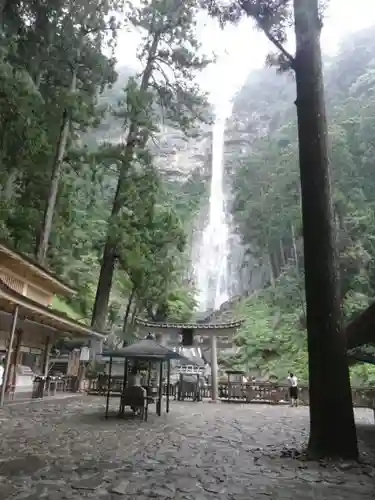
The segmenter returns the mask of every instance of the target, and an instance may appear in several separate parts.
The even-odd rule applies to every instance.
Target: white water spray
[[[222,112],[216,119],[213,129],[212,148],[212,171],[209,204],[209,214],[208,223],[204,229],[198,252],[195,269],[198,291],[198,302],[200,311],[206,311],[212,309],[217,309],[229,298],[230,290],[230,281],[228,273],[229,263],[229,228],[227,219],[226,204],[223,182],[224,172],[224,140],[225,126],[227,113]]]

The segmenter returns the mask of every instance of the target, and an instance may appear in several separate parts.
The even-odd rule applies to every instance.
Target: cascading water
[[[230,291],[230,282],[228,270],[229,266],[229,227],[226,212],[226,204],[223,181],[224,173],[224,136],[227,113],[221,113],[216,119],[213,127],[212,148],[212,170],[209,203],[209,213],[208,222],[204,229],[197,253],[195,265],[195,273],[198,292],[198,303],[200,311],[206,311],[219,308],[229,297]]]

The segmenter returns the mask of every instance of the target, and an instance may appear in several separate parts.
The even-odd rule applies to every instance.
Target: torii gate
[[[135,324],[146,333],[152,333],[160,344],[165,345],[170,344],[174,345],[179,344],[184,347],[198,347],[204,344],[204,340],[208,338],[210,342],[211,358],[212,396],[212,401],[217,401],[218,395],[218,378],[217,374],[218,370],[217,359],[217,337],[228,342],[233,338],[238,328],[242,325],[243,321],[236,321],[225,323],[216,324],[206,323],[163,323],[147,321],[140,318],[135,318]]]

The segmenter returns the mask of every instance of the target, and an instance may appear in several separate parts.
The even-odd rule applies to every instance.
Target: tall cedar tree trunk
[[[340,311],[338,299],[338,284],[335,257],[335,247],[331,195],[329,164],[327,152],[327,128],[324,95],[320,41],[321,22],[318,13],[318,0],[294,0],[296,47],[295,69],[296,77],[298,130],[303,222],[306,300],[307,306],[306,314],[308,337],[310,404],[310,436],[308,449],[311,456],[326,457],[357,458],[358,452],[345,340],[340,323]]]
[[[267,256],[267,265],[269,272],[269,274],[270,284],[273,289],[275,286],[276,280],[274,272],[274,268],[272,262],[272,258],[271,253],[268,253]]]
[[[135,293],[136,289],[134,285],[129,296],[125,313],[123,322],[123,326],[122,331],[123,337],[124,339],[127,332],[128,321],[130,313],[132,303],[135,296]]]
[[[299,277],[300,275],[299,265],[297,247],[295,233],[294,226],[291,222],[291,232],[292,242],[293,254],[293,258],[295,265],[296,276]]]
[[[56,151],[52,168],[52,172],[47,202],[44,214],[42,226],[36,250],[36,256],[39,263],[43,265],[45,262],[47,254],[49,242],[52,230],[53,218],[55,210],[59,185],[66,148],[69,135],[70,119],[67,109],[65,109],[62,116],[61,126],[56,147]],[[71,94],[76,91],[77,81],[77,71],[75,68],[73,71],[70,89]]]
[[[280,266],[282,270],[285,266],[286,265],[285,254],[283,242],[280,238],[279,244],[280,248],[280,254],[279,252],[280,260]]]
[[[104,249],[100,273],[97,288],[91,323],[92,327],[98,331],[104,331],[105,328],[111,290],[116,261],[116,255],[117,251],[115,242],[111,238],[110,234],[108,233]],[[126,179],[127,167],[131,162],[133,158],[133,153],[138,141],[137,136],[139,131],[136,118],[130,125],[124,153],[124,164],[121,169],[114,198],[111,216],[112,219],[118,215],[125,202],[123,195]],[[146,92],[149,86],[152,74],[154,61],[159,43],[159,35],[155,34],[150,50],[148,59],[141,83],[140,88],[140,93]]]

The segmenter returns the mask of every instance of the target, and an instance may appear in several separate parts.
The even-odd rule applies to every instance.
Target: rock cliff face
[[[286,74],[276,76],[274,68],[265,68],[251,73],[234,99],[232,113],[227,122],[224,159],[227,188],[229,202],[228,207],[232,214],[234,209],[231,202],[233,199],[232,180],[238,166],[247,160],[251,154],[252,142],[258,138],[273,133],[289,121],[293,113],[294,88],[292,77]],[[236,270],[237,282],[233,284],[233,297],[249,295],[264,287],[269,282],[270,276],[268,266],[263,264],[254,257],[250,247],[242,245],[240,235],[235,225],[235,216],[233,216],[233,234],[231,244],[231,264]],[[284,106],[286,102],[290,103],[289,107]]]
[[[226,143],[226,167],[229,174],[235,169],[237,164],[245,159],[251,152],[251,145],[253,140],[273,133],[287,123],[294,114],[294,105],[295,93],[292,75],[287,74],[275,75],[275,68],[264,68],[259,70],[251,72],[240,91],[236,95],[233,102],[232,115],[228,121]],[[290,106],[285,105],[290,102]]]
[[[180,131],[168,125],[162,125],[148,145],[165,183],[166,188],[175,202],[175,206],[187,229],[191,234],[194,229],[189,227],[189,219],[196,219],[198,205],[203,204],[207,198],[210,170],[211,126],[202,124],[193,137],[187,137]],[[105,117],[99,127],[93,130],[82,139],[91,148],[95,149],[104,143],[119,144],[124,140],[123,120],[114,116],[111,111],[118,109],[120,101],[124,98],[124,90],[127,84],[129,77],[135,74],[135,70],[127,67],[122,67],[117,69],[119,75],[115,84],[101,95],[99,104],[103,109],[107,109]],[[198,219],[199,224],[203,223],[201,215]]]
[[[207,158],[209,154],[211,135],[211,127],[208,125],[203,125],[196,132],[195,137],[188,138],[180,131],[172,127],[163,124],[149,145],[151,152],[156,158],[157,163],[160,167],[161,171],[166,173],[170,179],[179,180],[181,176],[183,181],[191,173],[195,171],[205,171],[205,166]],[[121,118],[117,118],[108,113],[106,117],[99,127],[89,135],[94,139],[96,144],[100,144],[108,142],[114,144],[122,142],[124,138],[123,121]],[[120,67],[118,70],[118,79],[112,87],[104,92],[100,98],[99,104],[104,107],[116,109],[124,96],[124,90],[130,77],[136,72],[132,69],[127,67]]]
[[[191,225],[187,227],[192,245],[198,239],[207,220],[212,153],[212,131],[209,125],[203,125],[194,137],[187,138],[180,131],[164,124],[149,146],[168,189],[176,199],[176,206],[182,218],[188,211],[192,212]],[[228,199],[228,211],[232,212],[232,194],[231,178],[238,164],[246,159],[251,153],[252,140],[275,129],[287,118],[281,108],[275,119],[275,110],[280,102],[293,101],[293,88],[290,77],[286,75],[276,76],[274,69],[264,69],[251,74],[234,100],[232,116],[227,121],[224,150],[225,188]],[[263,287],[269,278],[267,269],[254,258],[248,248],[244,248],[241,242],[241,236],[233,222],[230,240],[230,270],[233,280],[230,293],[232,297],[248,295]],[[90,134],[90,140],[94,146],[105,142],[119,143],[123,140],[122,119],[108,115],[100,127]],[[119,68],[119,78],[113,87],[105,92],[101,98],[101,105],[116,108],[123,95],[123,91],[130,76],[135,73],[131,68]],[[284,84],[289,80],[289,85]]]
[[[189,138],[185,137],[182,132],[167,126],[162,126],[155,142],[149,146],[157,158],[157,164],[160,170],[164,174],[171,180],[185,180],[191,173],[196,172],[201,173],[202,177],[207,177],[209,174],[207,161],[210,154],[211,133],[209,126],[203,126],[199,132],[197,137]]]

